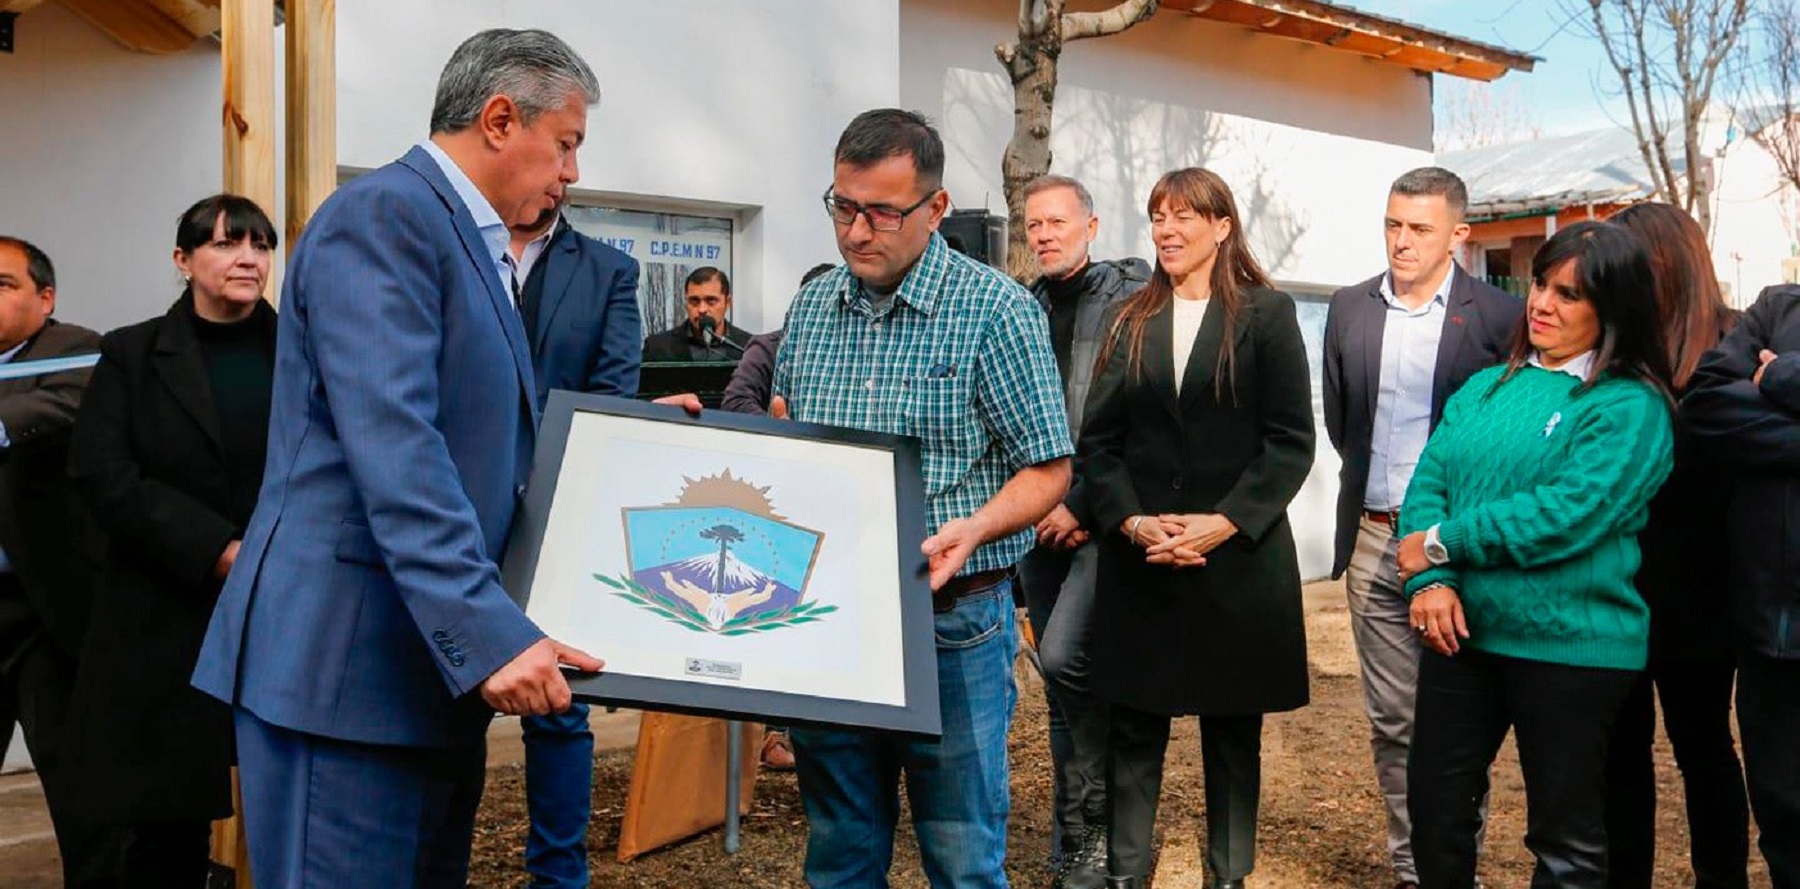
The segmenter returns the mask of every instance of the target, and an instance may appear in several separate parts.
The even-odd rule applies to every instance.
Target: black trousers
[[[1744,778],[1731,728],[1731,697],[1737,666],[1734,661],[1653,661],[1626,698],[1610,746],[1607,770],[1608,886],[1617,889],[1651,889],[1656,845],[1655,815],[1657,792],[1652,753],[1655,725],[1655,698],[1660,699],[1664,725],[1682,776],[1695,889],[1748,889],[1749,810]]]
[[[1489,770],[1509,729],[1515,733],[1527,803],[1526,845],[1537,859],[1531,889],[1602,889],[1606,885],[1605,766],[1610,736],[1621,705],[1640,672],[1577,667],[1493,655],[1465,648],[1453,658],[1426,651],[1421,658],[1414,737],[1407,771],[1413,846],[1422,889],[1472,889],[1475,879],[1480,805],[1489,788]]]
[[[1237,880],[1249,875],[1254,866],[1257,815],[1260,795],[1260,745],[1263,716],[1255,715],[1199,716],[1205,800],[1207,870],[1214,880]],[[1114,877],[1146,877],[1150,875],[1156,818],[1171,717],[1112,706],[1107,796],[1110,807],[1108,869]]]
[[[1740,661],[1736,702],[1750,800],[1760,832],[1759,844],[1775,889],[1800,889],[1800,660],[1780,660],[1745,654]]]
[[[1108,706],[1089,692],[1088,629],[1095,592],[1096,546],[1089,545],[1073,552],[1036,548],[1020,564],[1020,580],[1046,686],[1050,751],[1054,776],[1055,822],[1052,841],[1059,852],[1070,848],[1086,825],[1103,823],[1106,816],[1106,750],[1108,730]]]
[[[117,865],[118,831],[72,814],[61,761],[76,663],[40,633],[21,633],[16,625],[0,634],[7,642],[0,654],[0,680],[5,689],[0,698],[10,695],[34,767],[42,784],[63,863],[64,885],[70,889],[114,886]],[[0,574],[0,596],[24,596],[14,574]]]
[[[203,889],[206,885],[210,850],[211,822],[202,820],[139,823],[122,829],[120,889]]]

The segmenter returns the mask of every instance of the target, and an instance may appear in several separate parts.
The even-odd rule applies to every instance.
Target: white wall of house
[[[217,47],[205,42],[174,56],[153,56],[128,51],[57,3],[47,3],[18,19],[15,53],[0,56],[0,87],[7,131],[0,152],[0,232],[30,240],[51,255],[59,276],[57,317],[104,331],[162,313],[180,292],[179,282],[170,260],[178,214],[197,199],[218,191],[221,180],[220,73]]]
[[[842,127],[859,111],[895,104],[899,95],[898,0],[772,0],[751,4],[731,0],[606,4],[513,0],[429,0],[430,15],[418,14],[425,0],[391,3],[361,2],[339,4],[339,159],[346,166],[370,168],[392,160],[425,135],[438,72],[459,41],[488,27],[540,27],[555,32],[585,56],[600,80],[604,99],[591,116],[576,191],[602,203],[732,216],[736,221],[734,312],[739,325],[755,331],[778,327],[801,274],[817,262],[837,260],[831,226],[818,199],[831,180],[831,152]]]
[[[1364,279],[1384,268],[1381,218],[1389,183],[1402,172],[1431,162],[1431,89],[1429,80],[1408,70],[1320,46],[1285,40],[1171,11],[1120,35],[1069,44],[1062,53],[1052,142],[1054,171],[1079,178],[1091,188],[1102,223],[1094,249],[1097,257],[1148,254],[1150,237],[1144,204],[1157,177],[1169,170],[1198,164],[1216,171],[1233,187],[1253,247],[1275,279],[1332,288]],[[1017,3],[1012,0],[907,0],[901,7],[901,102],[940,121],[947,146],[946,185],[957,206],[1006,214],[999,163],[1012,129],[1012,89],[992,49],[1015,36]],[[1305,576],[1322,576],[1329,571],[1338,461],[1320,427],[1314,471],[1291,509]],[[1317,368],[1324,312],[1323,305],[1302,306],[1302,321]]]
[[[1800,196],[1781,173],[1774,157],[1753,139],[1739,139],[1727,146],[1715,164],[1714,214],[1712,240],[1715,272],[1727,289],[1732,305],[1747,308],[1764,287],[1783,282],[1783,262],[1800,254]]]

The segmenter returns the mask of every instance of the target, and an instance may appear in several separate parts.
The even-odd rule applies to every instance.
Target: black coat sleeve
[[[131,388],[117,339],[110,334],[102,343],[102,356],[94,370],[70,444],[69,471],[109,539],[114,558],[126,557],[165,573],[185,590],[211,591],[210,574],[227,545],[242,534],[239,526],[183,492],[163,482],[143,476],[134,446]]]
[[[1092,534],[1111,533],[1129,516],[1142,514],[1142,510],[1125,458],[1126,443],[1131,433],[1128,397],[1128,344],[1120,340],[1111,346],[1105,362],[1091,382],[1084,411],[1084,420],[1077,455],[1077,469],[1082,481],[1082,493],[1092,520]],[[1114,328],[1110,317],[1104,329]]]
[[[752,336],[721,398],[721,409],[732,412],[765,416],[770,399],[776,349],[779,343],[778,332]]]
[[[1764,349],[1777,350],[1776,335],[1788,314],[1800,309],[1800,287],[1777,287],[1766,290],[1719,345],[1704,357],[1681,404],[1681,415],[1692,432],[1732,465],[1750,471],[1800,472],[1800,417],[1769,396],[1771,381],[1766,375],[1762,387],[1751,379],[1760,365],[1759,354]],[[1784,360],[1800,365],[1800,353],[1777,361],[1769,369],[1774,373]],[[1776,376],[1775,386],[1780,387],[1783,377]]]
[[[1254,314],[1252,336],[1256,351],[1255,384],[1258,389],[1259,422],[1264,446],[1219,504],[1218,511],[1228,517],[1246,537],[1259,541],[1285,514],[1288,505],[1303,486],[1311,467],[1316,436],[1311,405],[1310,372],[1292,298],[1280,292],[1265,292]]]

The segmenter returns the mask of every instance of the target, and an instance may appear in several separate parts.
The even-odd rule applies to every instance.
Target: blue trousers
[[[525,867],[531,878],[530,889],[583,889],[590,881],[585,841],[591,806],[593,737],[588,721],[589,706],[577,703],[561,714],[521,718],[526,774],[526,799],[530,824],[525,846]]]
[[[241,707],[234,709],[243,800],[243,814],[254,882],[258,889],[336,889],[365,886],[393,889],[460,889],[466,885],[472,832],[485,776],[485,733],[472,732],[468,742],[451,748],[423,748],[365,744],[322,737],[274,726]]]
[[[811,889],[869,889],[886,886],[899,810],[898,785],[903,776],[925,873],[934,889],[1003,889],[1007,884],[1004,866],[1009,798],[1007,735],[1017,695],[1012,669],[1019,639],[1013,616],[1012,582],[1005,582],[986,592],[969,597],[935,619],[942,737],[934,741],[882,732],[792,728],[801,796],[811,825],[804,874]]]

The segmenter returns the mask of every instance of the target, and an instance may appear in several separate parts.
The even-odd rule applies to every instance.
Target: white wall
[[[1052,144],[1054,171],[1081,178],[1093,193],[1102,224],[1094,249],[1098,258],[1148,254],[1149,233],[1144,204],[1157,177],[1169,170],[1197,164],[1215,170],[1232,186],[1252,245],[1275,279],[1336,287],[1367,278],[1384,267],[1381,217],[1389,184],[1400,172],[1432,162],[1430,80],[1407,70],[1331,49],[1272,37],[1167,10],[1124,34],[1068,44],[1061,57]],[[1015,36],[1017,4],[1011,0],[908,0],[901,6],[901,102],[939,120],[947,145],[946,185],[959,208],[987,207],[1005,215],[1000,162],[1012,128],[1012,89],[992,49]],[[1329,573],[1338,461],[1320,427],[1314,471],[1291,508],[1305,576]]]
[[[46,3],[18,20],[15,54],[0,54],[0,90],[6,130],[0,147],[0,232],[32,241],[51,255],[59,276],[57,317],[104,331],[162,313],[180,291],[170,259],[177,215],[194,201],[218,190],[221,179],[220,76],[217,48],[206,41],[173,57],[129,52],[58,4]]]
[[[424,0],[394,3],[360,0],[339,4],[339,157],[347,166],[374,167],[395,158],[425,134],[438,71],[458,42],[487,27],[541,27],[557,33],[584,55],[599,77],[604,98],[590,118],[577,189],[633,206],[663,202],[727,211],[741,221],[734,286],[736,321],[756,332],[779,325],[802,272],[821,261],[838,261],[831,228],[818,199],[831,177],[831,152],[844,125],[862,109],[894,105],[899,95],[898,0],[767,0],[752,5],[732,0],[599,4],[534,0],[430,0],[430,15],[418,14]]]
[[[1775,159],[1760,145],[1751,139],[1740,139],[1727,147],[1716,166],[1712,241],[1715,273],[1729,287],[1731,304],[1746,309],[1764,287],[1783,282],[1782,261],[1796,255],[1800,240],[1800,196],[1781,174]]]

